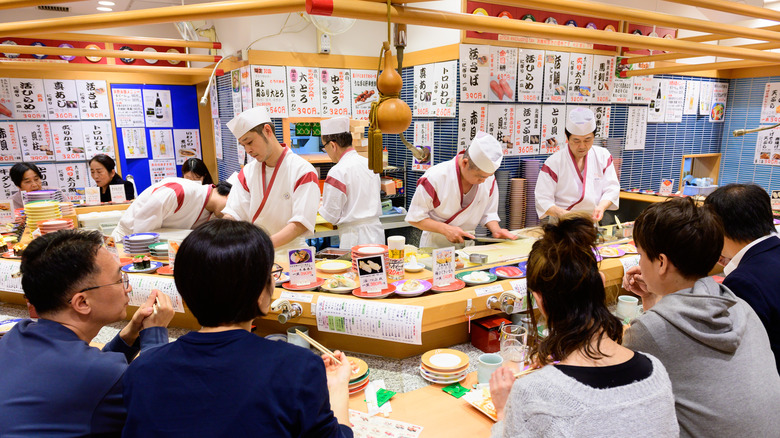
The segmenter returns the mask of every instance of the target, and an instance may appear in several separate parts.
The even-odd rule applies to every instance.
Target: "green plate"
[[[491,283],[497,280],[497,276],[493,274],[486,271],[471,271],[467,272],[462,272],[455,275],[456,279],[463,281],[468,285],[479,285]],[[487,276],[487,280],[483,281],[475,281],[471,278],[471,274],[476,272],[482,272]]]

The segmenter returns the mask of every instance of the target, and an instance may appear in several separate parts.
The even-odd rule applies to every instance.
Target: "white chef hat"
[[[345,116],[337,116],[330,119],[324,119],[320,121],[321,127],[321,136],[332,135],[342,133],[350,133],[350,121],[349,117]]]
[[[577,107],[569,112],[566,122],[566,130],[572,135],[586,135],[592,133],[596,130],[596,122],[594,114],[590,109],[582,107]]]
[[[471,160],[481,171],[492,174],[500,167],[503,157],[503,153],[501,145],[495,138],[480,130],[475,136],[468,149],[468,153]]]
[[[253,107],[241,113],[228,122],[227,125],[236,138],[240,138],[253,128],[264,123],[271,123],[270,115],[266,107]]]

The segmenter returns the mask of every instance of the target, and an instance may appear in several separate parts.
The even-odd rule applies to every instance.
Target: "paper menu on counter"
[[[21,282],[21,276],[17,275],[20,270],[20,265],[19,261],[5,260],[0,260],[0,290],[13,293],[24,294]]]
[[[445,247],[447,248],[434,249],[432,253],[433,286],[437,287],[442,286],[447,286],[455,281],[455,252],[454,247]]]
[[[487,132],[488,105],[483,103],[459,103],[458,128],[458,152],[462,151],[470,146],[471,142],[478,131]]]
[[[357,258],[356,261],[358,268],[359,281],[362,291],[367,294],[378,293],[388,288],[387,281],[387,274],[385,271],[384,255],[380,254],[379,255]]]
[[[314,283],[317,279],[315,271],[314,256],[314,250],[310,247],[290,250],[288,254],[289,266],[290,283],[295,286],[300,286]]]
[[[358,411],[350,409],[349,421],[350,421],[355,438],[373,438],[377,437],[388,438],[418,438],[423,430],[422,426],[415,425],[378,416],[374,416]]]
[[[48,118],[52,120],[79,120],[80,116],[78,102],[78,93],[76,87],[76,82],[73,80],[49,79],[44,79],[44,86],[48,111]]]
[[[658,194],[662,196],[669,196],[673,193],[674,179],[663,179],[660,185]]]
[[[517,102],[542,102],[544,70],[544,56],[545,52],[541,50],[519,49],[518,59],[517,90]]]
[[[566,52],[561,52],[545,51],[544,74],[543,102],[565,103],[566,99],[569,71],[570,53]]]
[[[490,46],[482,45],[473,45],[461,44],[459,48],[460,52],[460,81],[461,85],[460,96],[460,102],[466,102],[487,101],[489,90],[488,80],[489,74],[489,66]]]
[[[14,222],[14,212],[12,208],[11,200],[0,200],[0,224],[6,224]]]
[[[363,337],[409,344],[421,345],[421,330],[424,306],[416,306],[384,303],[380,301],[332,297],[321,294],[317,300],[315,309],[318,331],[346,334]]]
[[[127,201],[125,192],[123,184],[110,184],[109,188],[111,196],[111,203],[123,203]]]
[[[132,286],[132,290],[129,295],[129,305],[134,306],[140,306],[144,304],[153,290],[156,289],[170,297],[174,310],[180,313],[184,313],[184,308],[182,299],[176,288],[174,279],[169,277],[165,278],[157,276],[152,276],[133,274],[129,274],[130,285]]]
[[[100,205],[101,201],[100,200],[100,187],[85,187],[85,201],[86,205]]]

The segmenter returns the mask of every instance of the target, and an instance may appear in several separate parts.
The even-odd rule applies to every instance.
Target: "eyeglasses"
[[[326,152],[326,148],[331,141],[325,143],[320,146],[320,149],[322,152]]]
[[[277,282],[281,279],[283,272],[283,267],[276,263],[274,263],[271,273],[273,278],[275,282]]]
[[[130,286],[129,275],[125,272],[121,272],[121,280],[112,283],[96,286],[91,287],[80,290],[79,293],[108,286],[116,285],[117,284],[121,284],[126,291]]]

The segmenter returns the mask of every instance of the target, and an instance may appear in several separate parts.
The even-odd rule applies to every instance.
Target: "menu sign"
[[[545,53],[543,102],[555,102],[562,103],[566,101],[567,87],[569,77],[569,68],[570,54],[566,52],[559,52],[547,51]]]
[[[197,129],[174,129],[173,132],[174,138],[176,162],[178,165],[182,165],[187,159],[192,157],[201,158],[201,148],[199,130]]]
[[[697,114],[699,99],[700,88],[701,82],[697,80],[690,80],[686,82],[685,101],[683,113],[685,115],[693,115]]]
[[[710,103],[712,99],[713,87],[714,83],[710,82],[702,81],[700,86],[699,103],[699,115],[708,115],[710,108]]]
[[[427,117],[432,115],[433,84],[434,64],[426,64],[414,66],[414,84],[413,107],[413,115],[416,117]]]
[[[647,123],[660,123],[664,121],[666,101],[667,101],[666,97],[668,93],[668,89],[667,88],[668,84],[666,81],[659,79],[653,79],[653,86],[651,94],[652,97],[649,103]]]
[[[57,172],[59,187],[63,190],[68,201],[80,201],[84,195],[83,189],[87,186],[87,175],[88,171],[86,163],[69,163],[65,164],[57,164]]]
[[[17,133],[17,127],[15,122],[6,122],[0,121],[0,162],[9,162],[22,161],[20,148]]]
[[[728,89],[728,83],[714,83],[712,95],[711,106],[709,113],[709,121],[712,122],[720,123],[724,122],[725,118]]]
[[[633,87],[633,78],[623,78],[615,77],[613,80],[613,89],[611,103],[622,104],[628,104],[632,103]]]
[[[143,103],[146,127],[172,127],[173,123],[171,97],[170,90],[150,89],[143,89]]]
[[[460,101],[465,102],[484,101],[488,100],[488,88],[489,65],[490,47],[482,45],[472,45],[460,44],[461,88]]]
[[[287,67],[287,78],[289,109],[289,117],[315,116],[321,116],[319,68],[307,67]]]
[[[491,104],[488,109],[488,129],[487,133],[497,139],[501,146],[504,155],[517,155],[517,151],[514,147],[515,143],[514,141],[515,111],[516,105],[507,105]]]
[[[44,81],[44,87],[46,95],[46,101],[48,109],[48,118],[56,120],[80,120],[78,102],[78,94],[76,88],[76,84],[74,80],[54,80],[48,79]]]
[[[433,161],[434,131],[434,121],[418,121],[414,123],[414,146],[429,150],[429,159],[424,162],[419,161],[415,156],[413,159],[412,170],[417,171],[425,171],[429,169]]]
[[[758,132],[754,160],[754,164],[759,164],[780,165],[780,129],[775,128]]]
[[[42,79],[40,79],[10,78],[12,96],[14,101],[15,119],[26,119],[41,120],[47,118],[47,109],[45,101],[45,91]]]
[[[518,96],[517,100],[520,102],[542,102],[545,51],[541,50],[520,49],[518,57],[518,65],[517,84]]]
[[[434,249],[432,253],[433,265],[433,286],[437,287],[442,286],[447,286],[455,281],[455,251],[454,247],[445,247],[447,248]]]
[[[51,133],[49,123],[45,122],[17,122],[19,140],[22,152],[23,161],[50,161],[54,160],[54,151],[52,147]]]
[[[10,177],[10,170],[12,166],[8,165],[2,165],[0,168],[0,200],[5,199],[11,199],[12,196],[19,191],[15,185],[12,181]]]
[[[376,87],[377,78],[377,74],[375,70],[353,70],[351,72],[351,90],[352,118],[360,120],[368,120],[372,102],[378,101],[378,91]]]
[[[358,272],[361,290],[365,293],[379,293],[388,288],[387,283],[387,276],[385,270],[384,255],[380,254],[379,255],[357,258]]]
[[[331,297],[321,294],[317,300],[315,313],[318,331],[338,333],[409,344],[421,344],[422,321],[424,306],[413,306]]]
[[[433,98],[431,104],[432,116],[450,118],[455,117],[457,81],[457,61],[448,61],[444,62],[436,63],[434,67],[434,87]]]
[[[349,98],[351,95],[350,87],[351,83],[351,74],[350,70],[344,69],[338,69],[320,68],[320,83],[322,109],[322,117],[349,116],[351,111],[351,106]]]
[[[476,103],[459,103],[458,138],[458,153],[468,147],[478,131],[487,132],[487,119],[488,105]]]
[[[150,129],[149,132],[152,149],[152,156],[154,160],[169,159],[173,159],[174,155],[173,138],[171,129]]]
[[[98,154],[106,154],[114,159],[115,151],[113,138],[113,134],[110,121],[92,121],[90,122],[82,122],[82,131],[84,138],[85,153],[88,158]]]
[[[569,72],[569,77],[567,95],[567,102],[572,103],[587,103],[591,102],[592,91],[593,59],[591,55],[573,53],[570,55]]]
[[[57,173],[56,164],[52,163],[42,163],[37,165],[42,175],[41,181],[44,189],[54,189],[58,188]]]
[[[233,116],[235,117],[239,115],[243,110],[243,104],[241,92],[241,80],[240,69],[235,69],[230,72],[231,76],[231,99],[233,110]]]
[[[143,128],[123,128],[121,130],[124,149],[126,158],[130,159],[141,158],[147,158],[147,145],[145,131]]]
[[[110,113],[106,81],[98,80],[76,80],[76,87],[78,95],[81,120],[110,119]]]
[[[241,87],[241,98],[242,106],[243,110],[247,110],[253,107],[253,100],[252,83],[250,75],[251,70],[251,66],[247,65],[239,68],[240,79]]]
[[[604,139],[609,138],[609,132],[611,113],[611,107],[607,105],[603,106],[591,106],[591,110],[593,111],[596,121],[596,132],[595,137]]]
[[[210,87],[209,94],[210,106],[211,110],[212,118],[219,118],[218,98],[218,94],[216,81],[213,81]]]
[[[667,123],[681,123],[685,104],[686,81],[675,79],[664,79],[663,81],[667,84],[666,105],[666,112],[664,120]]]
[[[215,155],[218,160],[223,160],[223,148],[222,139],[221,122],[219,118],[213,120],[213,130],[215,151]]]
[[[514,136],[515,146],[515,150],[518,155],[534,155],[539,154],[540,146],[541,122],[541,115],[542,105],[533,104],[521,105],[516,106],[515,119],[515,131]]]
[[[57,161],[67,161],[84,160],[86,159],[83,141],[82,127],[81,122],[50,122],[52,141],[54,148]]]
[[[654,89],[655,82],[653,76],[635,76],[633,84],[633,98],[632,102],[635,104],[649,104],[653,97],[657,97],[652,93],[658,89]]]
[[[561,147],[565,147],[566,143],[565,131],[564,130],[565,125],[566,105],[544,105],[542,108],[542,134],[540,149],[540,154],[551,154],[557,152]]]
[[[777,108],[780,103],[780,83],[766,83],[761,110],[761,123],[770,124],[774,124],[780,122],[780,114],[777,113]]]
[[[591,90],[591,102],[607,104],[611,102],[614,82],[615,77],[613,73],[615,70],[616,58],[612,56],[602,55],[593,55],[593,86]]]
[[[630,106],[628,109],[627,123],[626,125],[627,129],[626,133],[624,150],[644,150],[647,125],[647,116],[648,108],[644,106]]]
[[[138,89],[125,89],[113,88],[112,91],[114,110],[114,116],[116,127],[121,128],[144,127],[144,112],[142,90]]]
[[[515,101],[515,89],[517,82],[517,63],[518,49],[513,48],[490,46],[490,62],[489,66],[490,78],[489,89],[490,87],[489,100],[492,102],[511,102]]]
[[[288,118],[288,113],[286,70],[284,66],[264,66],[254,65],[251,71],[253,107],[261,106],[267,108],[272,118]]]
[[[11,91],[10,79],[6,78],[0,78],[0,120],[6,119],[10,119],[14,118],[14,110],[13,97]]]
[[[177,176],[176,168],[176,164],[174,160],[149,160],[149,166],[151,182],[152,184],[156,184],[166,178]]]

